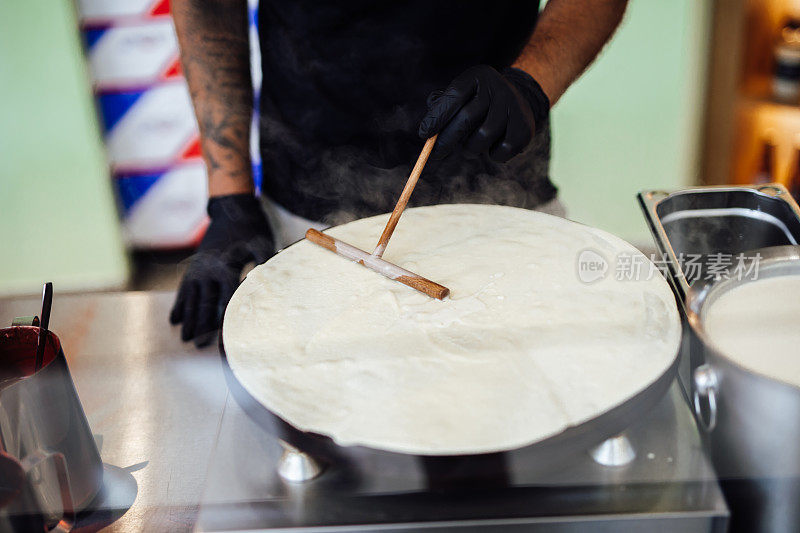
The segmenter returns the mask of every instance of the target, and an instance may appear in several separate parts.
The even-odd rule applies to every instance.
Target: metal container
[[[750,531],[800,531],[800,397],[800,388],[742,367],[717,349],[710,340],[704,327],[705,313],[722,294],[753,280],[730,278],[716,281],[704,280],[694,283],[689,290],[686,301],[687,316],[692,329],[703,343],[705,362],[693,371],[693,404],[699,423],[709,434],[712,457],[718,476],[729,484],[732,499],[741,498],[741,505],[749,507],[751,511],[735,522]],[[800,276],[800,246],[784,246],[760,250],[759,279],[784,276]]]
[[[64,458],[73,501],[77,510],[83,509],[93,500],[102,486],[103,472],[101,459],[70,375],[65,357],[58,337],[49,331],[46,336],[43,364],[39,371],[33,371],[39,328],[31,326],[16,326],[0,330],[0,441],[7,452],[21,462],[40,455],[60,454]],[[62,489],[57,468],[43,467],[37,475],[37,493],[38,505],[48,518],[58,519],[62,512]]]
[[[708,273],[710,260],[716,253],[735,255],[770,246],[793,245],[800,243],[800,209],[785,187],[779,184],[759,186],[732,186],[696,187],[673,191],[643,191],[638,194],[638,200],[657,246],[658,260],[675,292],[684,322],[684,334],[678,373],[679,380],[687,397],[691,397],[693,369],[704,363],[703,347],[686,322],[685,301],[692,278],[703,277]],[[700,267],[694,274],[685,272],[683,268],[687,259],[696,259]]]
[[[700,426],[706,429],[712,458],[732,512],[731,527],[733,531],[800,531],[800,393],[800,389],[752,372],[727,359],[710,345],[702,327],[702,309],[725,291],[747,281],[724,275],[717,281],[707,271],[716,254],[759,256],[758,278],[800,271],[797,245],[800,240],[800,208],[782,185],[773,184],[761,186],[700,187],[670,192],[645,190],[638,198],[654,238],[669,280],[680,303],[685,326],[684,342],[679,369],[679,378]],[[699,256],[699,276],[688,276],[681,258],[688,255]]]
[[[738,186],[698,187],[669,192],[665,191],[642,191],[637,197],[668,273],[668,277],[680,301],[684,301],[691,282],[680,265],[687,256],[699,256],[701,277],[705,275],[710,256],[721,253],[734,255],[772,246],[793,245],[800,243],[800,209],[784,186],[777,184],[759,186]]]

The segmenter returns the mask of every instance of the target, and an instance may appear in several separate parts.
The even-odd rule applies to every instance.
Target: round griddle
[[[366,452],[420,458],[430,476],[430,471],[441,471],[448,475],[455,471],[459,478],[467,469],[466,478],[475,477],[482,480],[495,476],[493,471],[501,463],[504,453],[514,451],[524,452],[526,463],[532,463],[546,470],[590,449],[605,440],[622,432],[650,411],[663,397],[669,389],[677,373],[678,363],[678,352],[668,368],[652,383],[629,399],[592,419],[568,428],[560,433],[519,448],[478,454],[446,455],[435,454],[427,455],[401,453],[362,446],[342,446],[326,435],[301,430],[270,410],[251,395],[236,377],[228,362],[223,343],[224,324],[220,324],[219,347],[226,382],[235,400],[251,419],[277,438],[317,459],[332,463],[346,462],[346,458]],[[300,240],[285,248],[281,252],[303,241]]]
[[[592,419],[567,429],[556,435],[517,449],[525,452],[526,460],[544,466],[552,466],[586,451],[604,440],[622,432],[645,414],[659,402],[671,386],[677,371],[678,359],[676,354],[675,360],[652,384],[622,403]],[[479,468],[492,468],[495,463],[492,456],[501,456],[504,452],[491,452],[479,454],[450,456],[405,454],[361,446],[340,446],[330,437],[322,434],[300,430],[270,410],[253,397],[237,379],[228,363],[223,342],[223,337],[220,332],[219,345],[226,381],[234,398],[251,419],[279,439],[318,459],[334,463],[349,455],[348,450],[362,451],[367,450],[380,453],[419,457],[428,465],[444,464],[456,459],[470,458],[469,463]]]

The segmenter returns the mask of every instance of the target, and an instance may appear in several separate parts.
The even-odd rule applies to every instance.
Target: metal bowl
[[[712,459],[734,513],[734,523],[744,531],[800,531],[800,510],[796,504],[800,498],[800,388],[772,377],[760,374],[742,366],[722,353],[711,341],[704,327],[704,312],[724,293],[752,280],[729,279],[705,280],[694,283],[687,292],[686,311],[691,328],[702,344],[705,363],[694,369],[692,376],[692,397],[697,420],[708,434]],[[800,274],[800,246],[779,246],[752,251],[760,254],[759,279]]]

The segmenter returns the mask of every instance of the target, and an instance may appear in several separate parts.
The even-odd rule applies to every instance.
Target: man
[[[253,107],[249,54],[246,0],[172,0],[172,10],[182,52],[182,60],[198,120],[208,172],[210,226],[183,279],[170,319],[173,324],[182,323],[182,339],[208,343],[247,263],[265,261],[278,248],[302,237],[307,226],[322,227],[391,210],[425,139],[439,133],[437,144],[411,200],[412,205],[463,202],[495,203],[558,212],[556,189],[549,180],[549,109],[595,57],[620,22],[628,0],[550,0],[540,15],[538,1],[366,0],[261,0],[258,21],[263,81],[260,103],[260,145],[263,169],[263,205],[254,197],[249,152],[249,131]]]

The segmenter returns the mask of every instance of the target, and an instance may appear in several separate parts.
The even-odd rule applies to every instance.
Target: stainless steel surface
[[[591,449],[589,453],[594,461],[599,464],[605,466],[623,466],[628,464],[636,458],[636,452],[627,436],[624,433],[608,439],[597,446]]]
[[[703,325],[704,313],[723,293],[750,281],[730,278],[717,281],[705,280],[694,284],[687,295],[686,306],[689,323],[702,343],[705,364],[696,370],[695,393],[698,399],[705,398],[709,400],[707,416],[701,411],[700,419],[708,426],[713,462],[720,478],[733,483],[739,493],[749,493],[752,501],[744,502],[749,512],[740,519],[749,531],[800,531],[800,510],[796,504],[800,498],[800,388],[783,382],[776,378],[760,375],[741,366],[716,349],[709,339]],[[800,247],[786,246],[760,250],[759,279],[789,275],[800,276]],[[715,420],[705,420],[713,411]]]
[[[106,486],[100,510],[81,520],[90,522],[89,531],[114,519],[108,531],[173,531],[190,530],[195,522],[199,500],[227,392],[216,347],[200,350],[180,342],[178,332],[168,325],[168,314],[174,294],[164,293],[102,293],[79,295],[59,295],[54,299],[50,327],[61,339],[74,383],[104,461]],[[41,305],[38,297],[0,300],[0,324],[10,324],[14,317],[29,314]]]
[[[178,332],[166,324],[173,293],[117,293],[59,296],[54,300],[51,327],[61,338],[74,382],[105,464],[106,488],[98,511],[78,522],[89,531],[112,521],[108,531],[190,531],[198,517],[219,516],[219,505],[231,504],[237,511],[223,516],[229,524],[247,514],[261,527],[264,505],[283,515],[314,517],[327,510],[334,520],[338,508],[325,507],[325,496],[334,487],[344,498],[421,491],[428,483],[418,457],[385,463],[380,453],[354,451],[354,468],[343,471],[356,477],[342,477],[343,470],[326,470],[316,479],[304,484],[288,484],[276,474],[281,448],[265,429],[251,421],[231,398],[226,402],[227,391],[216,346],[201,351],[180,342]],[[512,484],[525,486],[524,501],[566,516],[585,493],[572,494],[572,487],[597,484],[611,487],[600,492],[588,491],[599,503],[585,511],[598,513],[598,524],[619,522],[642,531],[652,531],[652,519],[667,519],[697,531],[720,526],[726,508],[704,458],[688,408],[674,388],[647,417],[628,431],[640,455],[626,467],[606,468],[596,465],[585,451],[570,466],[542,479],[540,470],[527,468],[524,454],[511,454],[506,458]],[[0,325],[37,308],[38,297],[0,300]],[[508,503],[497,495],[476,506],[474,511],[518,512],[526,506]],[[506,526],[529,527],[530,521],[509,518],[499,521]],[[534,478],[548,485],[544,490],[530,486]],[[550,489],[564,486],[573,499]],[[369,500],[362,511],[375,514]],[[492,526],[491,520],[472,525]],[[206,497],[200,505],[204,485]],[[636,514],[627,513],[632,504]]]
[[[709,432],[713,431],[717,423],[717,413],[718,408],[716,399],[719,392],[719,381],[711,365],[707,364],[699,365],[694,371],[693,376],[694,391],[693,396],[693,405],[696,417],[701,427],[704,431]],[[704,400],[707,404],[707,410],[708,414],[706,417],[704,408],[702,407]]]
[[[12,378],[0,384],[0,438],[7,452],[23,462],[39,453],[62,454],[66,463],[73,500],[77,510],[83,509],[96,497],[102,485],[103,472],[101,460],[70,374],[60,341],[56,335],[41,328],[26,325],[0,329],[0,375]],[[54,518],[62,513],[62,483],[58,477],[58,470],[44,469],[39,474],[40,479],[37,483],[38,502],[35,509],[27,510],[33,513],[43,510]]]
[[[680,254],[699,254],[705,258],[714,253],[738,254],[770,246],[794,245],[800,242],[800,208],[783,185],[772,184],[761,186],[743,186],[701,187],[672,192],[644,191],[637,196],[662,258],[667,259],[668,277],[678,298],[685,321],[683,348],[678,374],[685,393],[696,405],[698,423],[712,429],[710,440],[714,463],[720,474],[724,490],[732,509],[731,525],[738,530],[751,531],[757,529],[779,531],[800,529],[800,480],[797,476],[800,454],[794,445],[800,436],[800,410],[796,391],[787,386],[772,386],[764,383],[764,378],[746,372],[726,359],[712,355],[694,327],[688,326],[690,284],[679,264]]]
[[[800,476],[800,446],[788,444],[800,442],[800,388],[783,382],[776,377],[763,376],[741,366],[718,350],[710,340],[704,328],[704,313],[723,294],[749,281],[732,278],[716,281],[704,280],[693,285],[688,294],[686,304],[689,323],[703,344],[706,363],[696,371],[695,392],[702,398],[711,398],[709,391],[716,391],[716,428],[710,428],[716,466],[722,477],[751,477]],[[759,269],[759,279],[790,275],[800,276],[800,247],[777,247],[761,251],[762,258]]]
[[[685,320],[685,300],[690,284],[680,262],[680,257],[699,256],[700,274],[708,274],[711,255],[717,253],[738,254],[769,246],[793,244],[800,241],[800,208],[785,188],[778,184],[757,186],[694,187],[673,191],[641,191],[637,197],[659,252],[658,260],[666,267],[666,274],[680,304],[682,315]],[[694,369],[704,363],[702,345],[684,321],[684,333],[678,375],[687,398],[692,399],[692,382]]]
[[[422,530],[497,531],[529,530],[544,531],[724,531],[727,509],[705,454],[689,408],[675,385],[650,412],[625,432],[638,451],[635,460],[622,467],[606,467],[596,464],[584,449],[568,464],[543,473],[523,448],[491,459],[499,474],[491,486],[458,492],[452,498],[436,489],[434,473],[424,458],[349,447],[343,462],[329,466],[316,480],[300,484],[285,482],[274,469],[283,451],[277,438],[267,429],[250,418],[232,397],[228,399],[211,463],[198,521],[199,531],[263,530],[288,531],[418,531]],[[456,470],[479,455],[452,462]]]
[[[679,266],[679,257],[694,254],[704,257],[716,253],[737,254],[764,247],[784,245],[795,245],[800,243],[800,209],[785,187],[779,184],[760,186],[735,186],[697,187],[674,191],[643,191],[638,194],[639,202],[662,257],[667,260],[671,280],[680,300],[684,299],[691,283]]]
[[[280,441],[283,452],[278,462],[277,471],[281,478],[289,482],[300,483],[311,481],[320,475],[324,471],[324,466],[319,462],[309,455],[304,453],[286,442]]]

